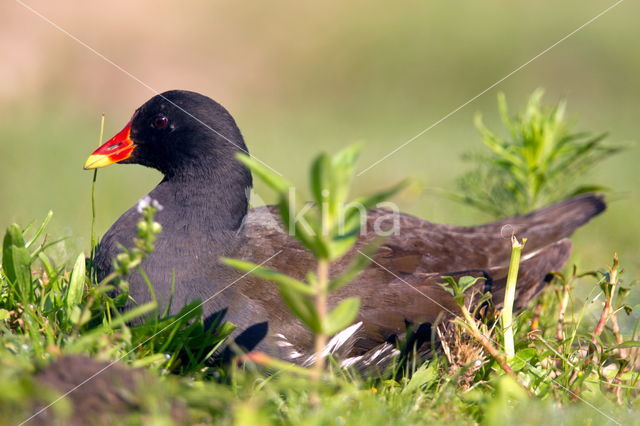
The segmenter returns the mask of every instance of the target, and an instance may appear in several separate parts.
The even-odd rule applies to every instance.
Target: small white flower
[[[151,198],[149,197],[151,196],[146,195],[138,201],[137,208],[138,213],[142,213],[145,208],[149,206]]]
[[[163,210],[163,207],[157,200],[153,199],[148,195],[146,195],[138,201],[137,208],[138,213],[142,213],[144,209],[150,205],[154,207],[159,211]]]

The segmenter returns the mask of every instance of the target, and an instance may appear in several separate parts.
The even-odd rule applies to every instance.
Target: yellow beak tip
[[[107,166],[113,163],[108,156],[104,155],[90,155],[84,164],[83,169],[88,170],[94,169]]]

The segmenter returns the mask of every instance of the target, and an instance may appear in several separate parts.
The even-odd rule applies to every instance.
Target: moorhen
[[[148,195],[162,205],[155,218],[164,228],[158,237],[155,250],[140,265],[150,278],[158,303],[175,313],[194,299],[202,299],[205,318],[210,322],[222,316],[237,326],[233,339],[246,351],[259,350],[282,359],[305,365],[313,362],[313,340],[308,330],[295,319],[281,300],[275,285],[249,275],[245,276],[220,264],[219,259],[224,256],[244,259],[273,268],[300,279],[315,266],[314,259],[280,226],[276,207],[268,206],[248,210],[248,195],[252,182],[251,173],[234,156],[239,152],[247,152],[241,133],[229,112],[212,99],[194,92],[175,90],[156,95],[137,109],[124,129],[90,155],[85,165],[87,170],[115,163],[134,163],[158,169],[165,177]],[[571,243],[565,238],[607,207],[599,195],[583,194],[529,214],[475,227],[464,227],[434,224],[419,218],[376,208],[369,213],[364,233],[353,250],[332,266],[332,273],[339,273],[357,253],[375,239],[374,224],[378,230],[385,221],[397,220],[398,231],[386,239],[373,257],[373,262],[355,280],[332,295],[329,302],[332,306],[349,295],[361,298],[361,307],[356,323],[330,340],[325,352],[334,354],[345,365],[374,365],[389,359],[395,352],[393,341],[407,331],[407,325],[433,324],[441,314],[457,312],[457,306],[452,297],[438,285],[444,275],[457,276],[470,275],[487,277],[479,286],[492,293],[495,305],[499,306],[503,297],[511,245],[503,230],[506,224],[518,236],[528,238],[521,262],[515,306],[518,310],[524,307],[548,284],[550,271],[559,270],[569,257]],[[120,244],[130,247],[141,215],[134,205],[116,221],[103,237],[96,252],[95,263],[100,280],[109,274]],[[147,286],[138,272],[129,276],[130,306],[152,300]]]

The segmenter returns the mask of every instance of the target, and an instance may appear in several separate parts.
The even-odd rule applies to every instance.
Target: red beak
[[[131,125],[130,121],[123,129],[112,138],[101,146],[90,155],[84,165],[84,169],[93,169],[107,166],[124,160],[130,157],[136,146],[130,137]]]

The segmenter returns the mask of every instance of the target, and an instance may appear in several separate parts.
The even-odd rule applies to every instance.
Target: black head
[[[217,172],[230,172],[233,168],[248,174],[247,170],[234,158],[237,152],[247,152],[241,133],[233,118],[225,108],[210,98],[194,92],[178,90],[171,90],[153,97],[134,112],[130,123],[124,129],[94,152],[87,161],[85,168],[103,167],[116,162],[140,164],[160,170],[168,179],[177,176],[186,177]]]

